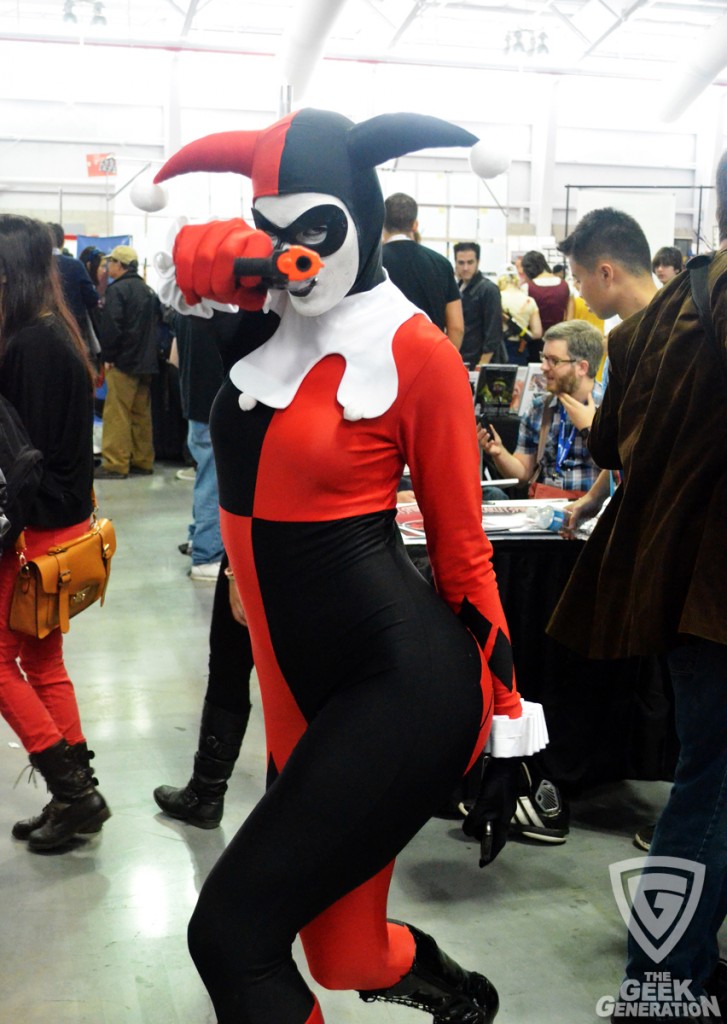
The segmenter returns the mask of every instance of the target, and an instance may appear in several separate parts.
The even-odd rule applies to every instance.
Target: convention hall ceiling
[[[287,28],[307,18],[314,22],[327,10],[340,9],[323,53],[330,58],[475,67],[523,67],[566,72],[658,78],[707,46],[711,31],[727,16],[727,0],[451,0],[182,0],[0,0],[0,39],[68,39],[170,46],[256,53],[278,53]]]

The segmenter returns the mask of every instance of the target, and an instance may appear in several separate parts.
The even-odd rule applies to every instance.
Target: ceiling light
[[[69,23],[77,23],[77,18],[73,11],[74,5],[74,0],[65,0],[64,6],[63,21]]]
[[[93,7],[93,16],[91,22],[92,25],[106,25],[107,23],[104,11],[104,4],[101,2],[94,2]]]
[[[536,54],[549,54],[548,37],[546,32],[540,32],[538,36],[538,42],[535,50]]]
[[[513,52],[518,52],[525,53],[525,47],[522,40],[522,31],[516,30],[514,34],[514,44],[512,48]]]

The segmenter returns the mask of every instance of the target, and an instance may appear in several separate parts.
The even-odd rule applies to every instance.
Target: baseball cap
[[[118,245],[104,258],[108,259],[112,259],[117,261],[123,265],[129,265],[135,262],[138,266],[138,255],[135,249],[129,246],[123,245]]]

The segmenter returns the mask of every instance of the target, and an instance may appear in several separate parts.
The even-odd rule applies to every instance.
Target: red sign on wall
[[[109,153],[103,153],[99,154],[88,154],[86,157],[87,170],[88,176],[103,176],[116,175],[117,171],[115,155]]]

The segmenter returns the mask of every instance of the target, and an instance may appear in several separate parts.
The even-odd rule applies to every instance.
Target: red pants
[[[18,557],[13,549],[5,551],[0,561],[0,712],[18,736],[28,753],[39,753],[65,738],[70,745],[84,741],[74,689],[63,662],[61,631],[57,628],[42,640],[12,631],[8,628],[9,611],[15,579],[19,568]],[[25,556],[31,558],[47,552],[50,547],[81,535],[88,527],[88,521],[69,527],[53,530],[25,530]]]

